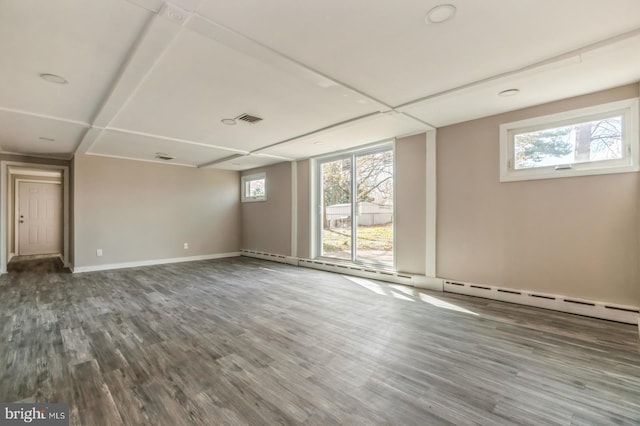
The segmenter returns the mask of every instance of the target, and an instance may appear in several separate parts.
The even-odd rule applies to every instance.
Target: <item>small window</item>
[[[510,181],[554,178],[572,176],[629,172],[639,170],[638,153],[638,99],[633,99],[541,117],[500,125],[501,165],[500,181]]]
[[[241,180],[242,190],[242,202],[266,201],[266,173],[260,173],[252,175],[242,176]]]

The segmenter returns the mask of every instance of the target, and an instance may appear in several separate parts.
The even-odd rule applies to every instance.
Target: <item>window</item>
[[[638,99],[631,99],[562,113],[500,125],[501,170],[500,177],[501,182],[522,180],[554,178],[572,176],[639,171],[638,141],[639,137],[638,122]]]
[[[266,174],[264,173],[242,176],[241,180],[242,190],[242,202],[266,201]]]
[[[318,160],[318,180],[319,188],[317,201],[318,207],[318,242],[317,251],[321,256],[361,263],[377,264],[387,267],[394,265],[394,153],[392,144],[384,144],[349,153]]]

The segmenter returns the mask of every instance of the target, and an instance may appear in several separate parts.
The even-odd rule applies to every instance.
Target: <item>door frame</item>
[[[70,228],[69,223],[70,214],[69,187],[70,183],[69,166],[41,164],[27,162],[0,160],[0,207],[0,243],[0,274],[7,273],[8,253],[7,247],[8,245],[8,214],[10,206],[8,205],[9,175],[9,167],[23,167],[32,169],[57,170],[61,172],[62,181],[63,197],[62,203],[63,207],[63,240],[62,261],[66,267],[70,267],[69,258],[69,232]]]
[[[313,233],[315,238],[312,239],[314,257],[318,257],[337,261],[368,265],[385,269],[397,270],[397,260],[396,251],[397,247],[396,210],[395,198],[396,194],[396,139],[392,138],[351,149],[344,150],[315,158],[315,165],[311,180],[315,189],[310,201],[316,205],[315,214],[315,220],[312,220]],[[393,260],[391,264],[357,258],[357,229],[353,227],[356,222],[357,202],[355,202],[357,181],[355,173],[357,157],[391,150],[393,154],[393,192],[394,200],[392,213],[393,219]],[[322,164],[346,158],[351,158],[351,215],[352,219],[351,240],[351,256],[349,260],[322,255],[322,236],[323,228],[322,213],[323,197]],[[313,215],[315,209],[311,209]]]
[[[15,179],[15,185],[13,189],[15,196],[14,211],[13,215],[14,223],[14,241],[15,255],[19,255],[20,249],[19,238],[20,234],[19,227],[19,215],[20,197],[19,184],[23,182],[62,185],[63,181],[53,181],[42,179]],[[8,255],[11,256],[11,253]]]

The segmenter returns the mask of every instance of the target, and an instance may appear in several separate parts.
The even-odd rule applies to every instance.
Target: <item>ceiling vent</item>
[[[250,115],[251,114],[243,114],[236,118],[236,120],[238,120],[243,121],[250,124],[254,124],[263,120],[262,118]]]
[[[167,154],[158,152],[160,153],[156,153],[155,158],[160,159],[166,161],[172,160],[176,157],[173,157]]]

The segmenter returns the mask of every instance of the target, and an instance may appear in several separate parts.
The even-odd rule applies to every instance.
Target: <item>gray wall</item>
[[[239,176],[237,172],[182,167],[77,154],[74,160],[73,186],[75,192],[74,231],[75,267],[83,267],[97,265],[237,252],[240,248],[240,229]],[[97,257],[95,251],[100,247],[103,251],[103,257]],[[188,250],[182,249],[185,242],[190,244]]]
[[[404,138],[397,139],[395,146],[395,189],[394,200],[396,211],[395,237],[397,270],[401,272],[420,274],[425,274],[426,245],[426,134],[420,134]]]
[[[291,172],[291,163],[283,162],[271,166],[244,171],[241,175],[248,175],[266,172],[267,200],[263,201],[242,203],[242,249],[260,251],[289,256],[291,255],[291,225],[292,221],[291,210],[292,197]]]
[[[463,281],[559,294],[628,305],[640,305],[640,173],[632,173],[503,183],[499,183],[499,125],[504,123],[638,96],[638,84],[605,91],[437,129],[437,186],[438,190],[437,217],[437,276]]]

